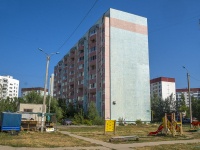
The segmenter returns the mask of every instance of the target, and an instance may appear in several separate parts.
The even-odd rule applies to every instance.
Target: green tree
[[[36,92],[34,91],[32,91],[26,95],[23,99],[23,102],[26,103],[41,104],[43,104],[43,96],[42,96]]]
[[[152,112],[153,116],[153,120],[151,121],[161,121],[163,116],[164,116],[164,101],[159,97],[155,94],[151,97],[151,110],[153,113]]]
[[[178,104],[178,111],[181,112],[185,112],[189,109],[188,108],[186,105],[185,98],[183,94],[181,94],[181,98]]]
[[[200,110],[199,112],[200,108],[200,100],[197,99],[193,97],[191,98],[192,104],[191,102],[192,108],[192,116],[198,118],[196,119],[200,120]]]
[[[50,108],[50,112],[53,113],[57,114],[56,115],[57,120],[60,121],[61,121],[61,120],[63,117],[63,111],[61,107],[59,107],[59,103],[58,102],[55,98],[51,98]],[[49,102],[50,98],[48,95],[47,99],[47,103],[46,101],[47,107],[47,112],[49,109]]]
[[[75,110],[75,105],[72,103],[68,103],[66,106],[66,112],[65,117],[72,118],[76,115],[75,114],[79,113],[80,111],[76,109]]]
[[[103,120],[102,119],[99,115],[94,102],[91,102],[88,109],[87,118],[91,121],[93,125],[98,125],[103,124]]]
[[[176,111],[176,103],[175,99],[174,99],[172,94],[164,100],[164,107],[163,108],[165,113],[172,113]]]
[[[11,98],[7,97],[7,99],[1,99],[0,102],[0,112],[8,111],[12,112],[16,112],[18,108],[19,104],[19,99],[17,98]]]

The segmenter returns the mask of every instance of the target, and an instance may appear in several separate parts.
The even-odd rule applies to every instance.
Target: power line
[[[190,75],[190,77],[194,79],[195,80],[200,81],[200,80]]]
[[[74,34],[79,27],[86,18],[96,4],[98,0],[96,0],[92,6],[89,10],[81,21],[75,29],[70,35],[58,49],[57,51],[61,51],[60,50],[68,41],[72,36],[73,34],[74,36]]]

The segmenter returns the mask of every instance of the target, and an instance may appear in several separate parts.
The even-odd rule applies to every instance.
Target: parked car
[[[62,120],[62,125],[72,125],[72,120],[68,118]]]
[[[190,118],[183,118],[182,123],[190,123]]]

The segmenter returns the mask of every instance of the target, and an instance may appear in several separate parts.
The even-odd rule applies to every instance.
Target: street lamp
[[[38,48],[39,50],[45,54],[47,59],[46,66],[46,73],[44,87],[44,96],[43,100],[42,113],[42,119],[41,132],[45,131],[44,130],[44,117],[45,111],[46,97],[46,91],[47,87],[48,73],[49,65],[50,57],[55,54],[59,54],[59,52],[52,53],[48,54],[45,52],[40,48]]]
[[[191,102],[190,89],[190,76],[188,70],[185,66],[183,66],[184,70],[185,68],[187,72],[187,76],[188,88],[188,92],[189,100],[189,104],[190,118],[190,128],[192,128],[192,107]]]

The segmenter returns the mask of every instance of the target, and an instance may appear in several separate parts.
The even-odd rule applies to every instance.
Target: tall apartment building
[[[189,108],[189,100],[188,89],[176,89],[176,98],[178,102],[181,100],[181,97],[182,93],[185,99],[186,104]],[[190,96],[195,98],[199,100],[200,100],[200,88],[190,88]]]
[[[19,89],[19,80],[15,79],[11,76],[0,76],[0,98],[6,99],[7,97],[11,98],[18,97]]]
[[[172,95],[172,96],[175,101],[176,97],[176,94],[175,96],[176,92],[175,83],[175,78],[159,77],[160,78],[155,78],[150,80],[150,88],[151,96],[153,96],[155,94],[164,100],[165,99]]]
[[[68,52],[57,64],[54,69],[54,97],[59,98],[65,98],[69,102],[82,104],[84,111],[87,111],[90,102],[94,102],[99,113],[104,119],[113,119],[117,120],[121,117],[127,121],[133,121],[140,119],[143,121],[150,121],[151,116],[150,105],[149,63],[148,46],[147,19],[143,17],[117,10],[113,9],[109,9]]]
[[[51,74],[49,84],[49,96],[50,94],[53,98],[53,94],[54,82],[54,74]]]
[[[33,87],[31,88],[22,88],[21,91],[21,96],[23,97],[27,95],[28,94],[33,91],[37,93],[42,96],[44,96],[44,88],[40,87]],[[48,95],[48,90],[46,90],[46,95]]]

